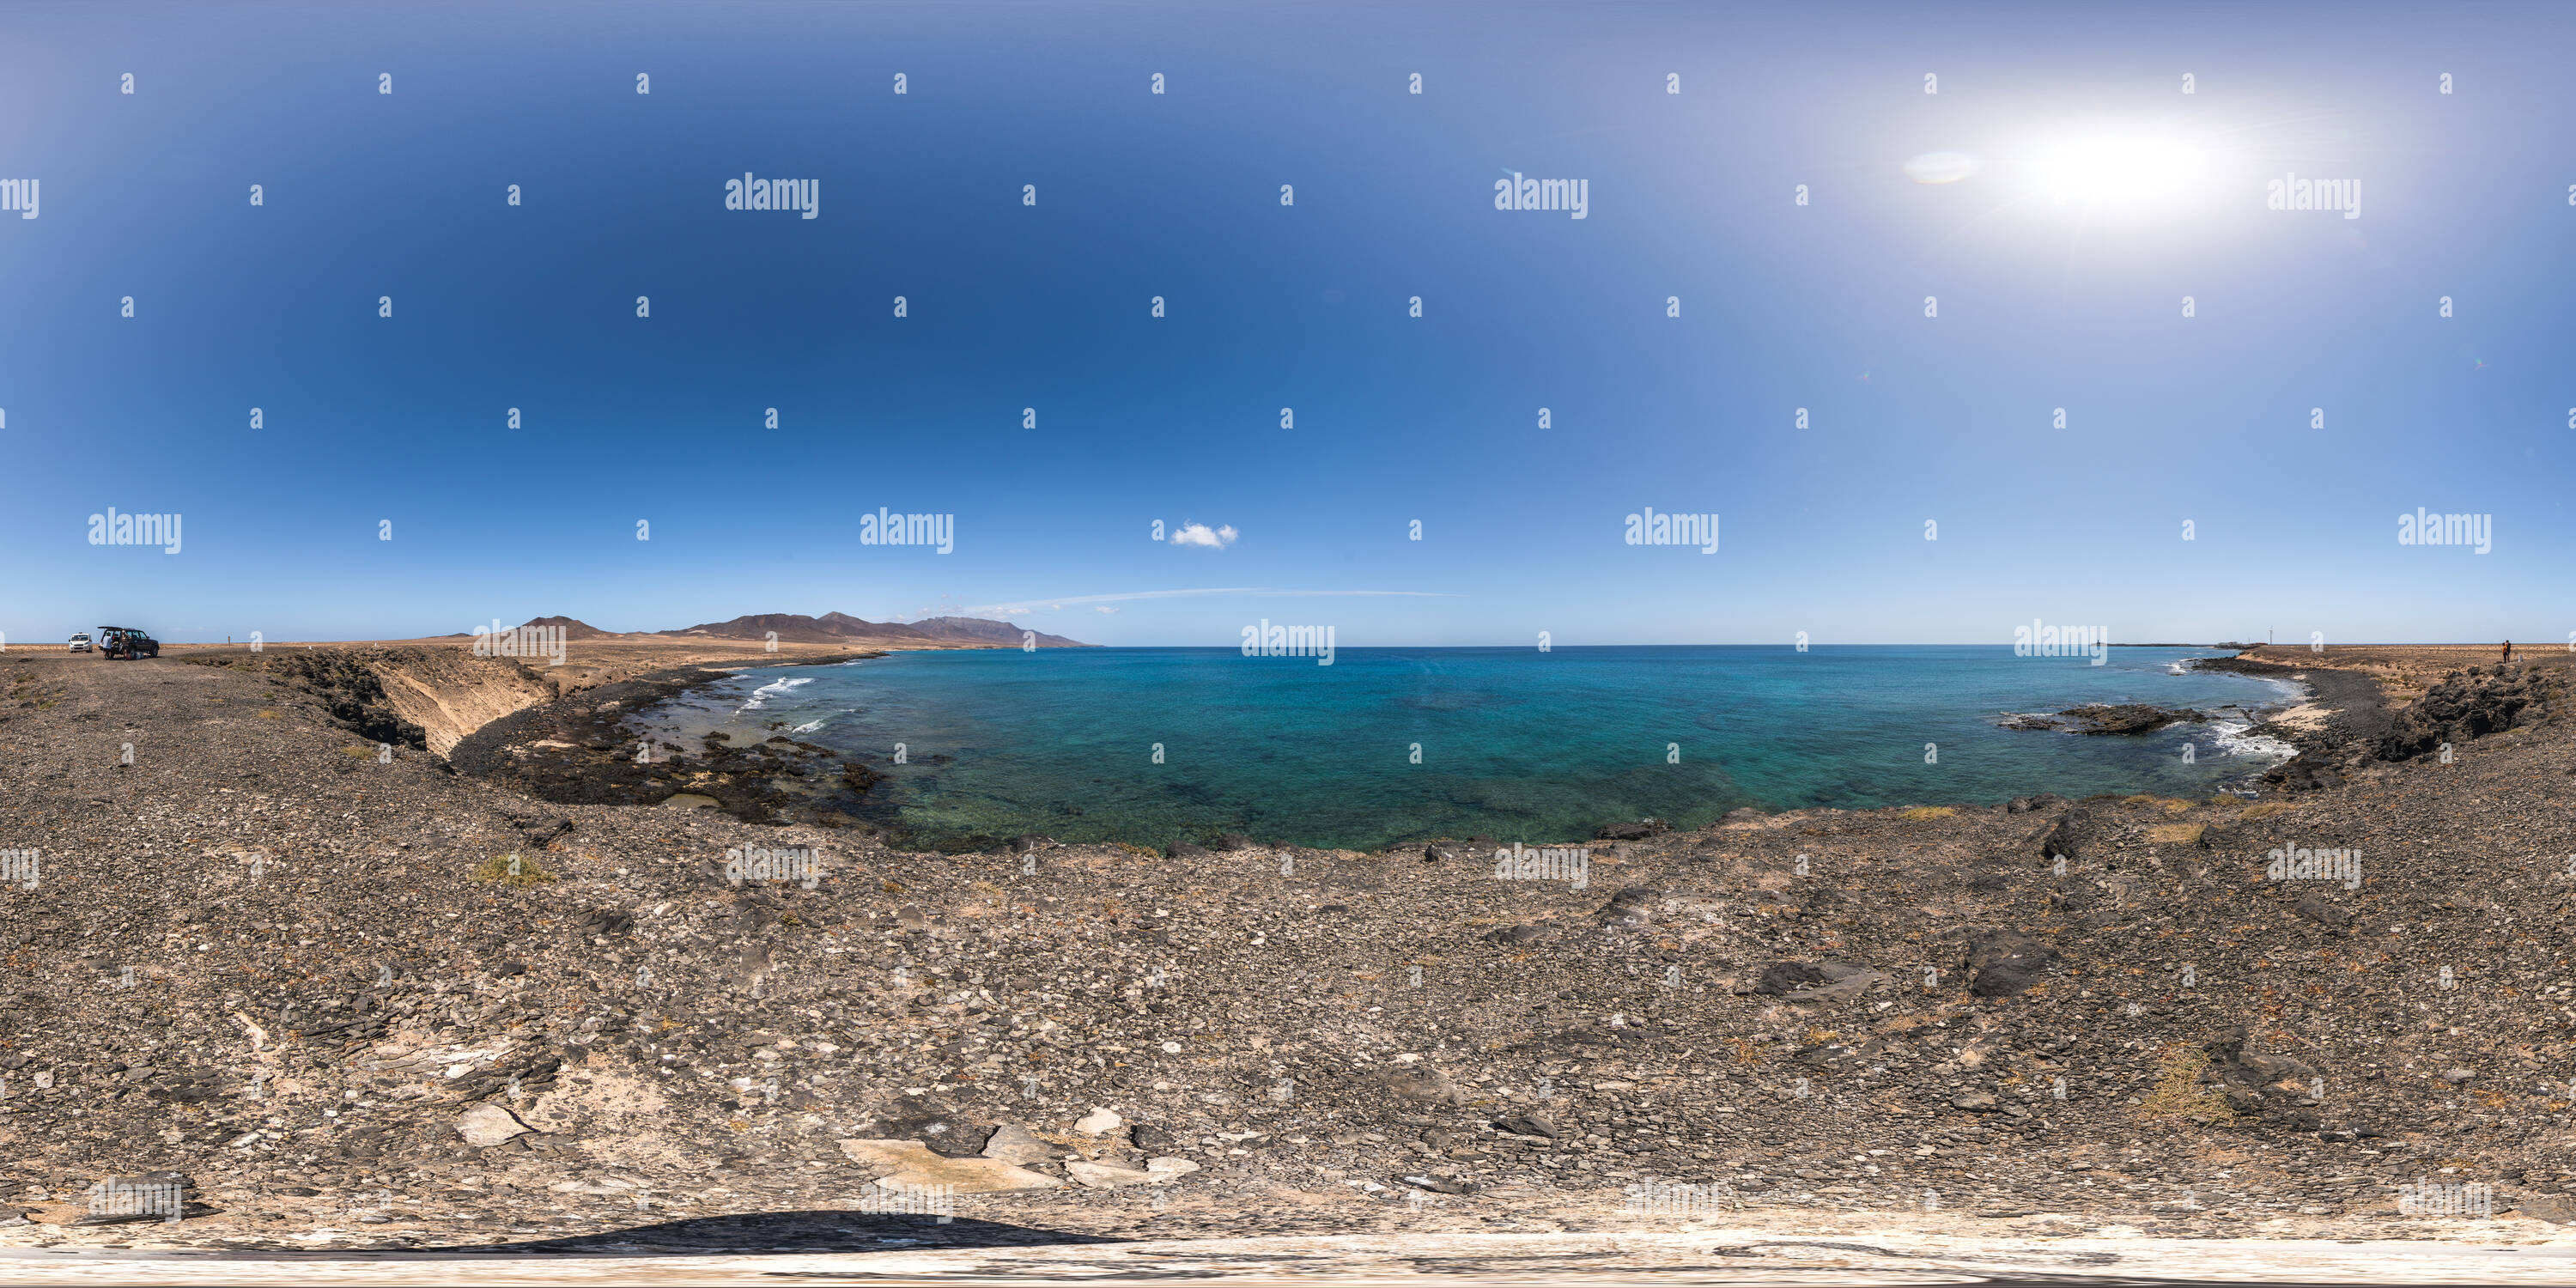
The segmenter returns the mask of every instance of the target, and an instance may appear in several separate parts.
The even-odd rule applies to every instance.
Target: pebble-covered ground
[[[2310,749],[2255,798],[2030,800],[2007,806],[1747,815],[1689,834],[1629,823],[1532,851],[1498,877],[1493,838],[1366,855],[1223,837],[1168,853],[1027,839],[982,855],[896,853],[860,827],[750,823],[709,808],[552,803],[355,731],[347,694],[283,670],[11,652],[0,658],[0,957],[0,1218],[0,1240],[266,1246],[827,1247],[1400,1230],[1579,1231],[1739,1213],[1933,1215],[2036,1235],[2410,1237],[2440,1224],[2400,1211],[2401,1184],[2539,1222],[2567,1217],[2576,998],[2565,913],[2576,892],[2576,751],[2562,659],[2428,682],[2407,708],[2290,731]],[[182,1177],[192,1216],[176,1225],[75,1226],[95,1181]],[[852,1213],[874,1178],[960,1186],[954,1224]]]

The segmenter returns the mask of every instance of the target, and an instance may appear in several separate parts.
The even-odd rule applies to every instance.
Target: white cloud
[[[1104,605],[1095,606],[1095,611],[1104,614],[1115,614],[1122,611],[1114,606]]]
[[[1239,534],[1230,524],[1211,529],[1206,525],[1190,521],[1174,531],[1169,540],[1174,545],[1220,549],[1233,543]]]

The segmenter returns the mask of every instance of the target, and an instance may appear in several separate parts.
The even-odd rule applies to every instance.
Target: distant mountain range
[[[969,644],[1015,647],[1023,643],[1023,628],[998,620],[950,616],[935,617],[909,624],[872,622],[836,611],[819,617],[782,613],[748,614],[724,622],[706,623],[682,629],[620,635],[565,616],[537,617],[525,626],[562,629],[567,642],[604,638],[694,637],[766,641],[771,631],[783,642],[880,645]],[[1035,632],[1036,645],[1049,648],[1094,647],[1062,636]]]

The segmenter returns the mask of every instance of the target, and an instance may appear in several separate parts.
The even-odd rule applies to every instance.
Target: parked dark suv
[[[159,642],[142,629],[105,626],[96,631],[97,643],[102,658],[130,660],[141,657],[157,657],[160,650]]]

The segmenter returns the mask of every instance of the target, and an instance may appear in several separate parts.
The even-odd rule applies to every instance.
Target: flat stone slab
[[[486,1102],[473,1105],[460,1116],[456,1128],[468,1144],[481,1148],[498,1145],[532,1130],[502,1106]]]
[[[885,1170],[875,1178],[881,1185],[950,1186],[958,1193],[988,1193],[1059,1188],[1062,1183],[1050,1176],[995,1159],[945,1157],[916,1140],[840,1140],[841,1151],[854,1162]]]
[[[1115,1188],[1129,1185],[1166,1182],[1199,1169],[1199,1164],[1191,1160],[1174,1157],[1159,1157],[1148,1160],[1146,1170],[1136,1170],[1083,1161],[1071,1161],[1066,1164],[1067,1173],[1081,1184],[1094,1188]]]

